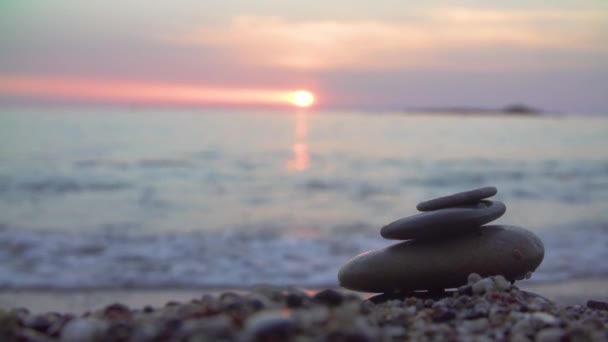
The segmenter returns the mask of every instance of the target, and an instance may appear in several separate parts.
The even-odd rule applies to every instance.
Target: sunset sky
[[[466,106],[499,107],[516,102],[551,110],[601,114],[608,114],[608,0],[503,1],[489,0],[408,2],[399,0],[360,1],[356,0],[312,1],[258,0],[201,1],[197,0],[168,1],[134,0],[112,2],[95,0],[10,0],[0,2],[0,103],[126,103],[275,106],[285,102],[292,90],[305,89],[315,93],[319,108],[378,110],[423,107]]]

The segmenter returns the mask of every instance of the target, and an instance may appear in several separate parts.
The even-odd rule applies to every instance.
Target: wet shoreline
[[[19,307],[25,307],[32,311],[41,313],[50,311],[80,313],[101,308],[112,303],[118,302],[126,304],[132,307],[160,306],[172,301],[184,302],[199,297],[204,294],[217,294],[228,291],[244,293],[253,289],[253,287],[246,287],[242,288],[226,286],[225,287],[167,288],[94,288],[72,289],[45,289],[41,288],[19,289],[0,289],[0,308],[7,309]],[[517,288],[539,294],[561,305],[584,305],[589,300],[595,300],[608,301],[608,278],[584,278],[551,282],[542,282],[524,281],[516,283]],[[320,286],[313,288],[301,287],[308,293],[313,294],[324,288],[332,288],[332,286]],[[373,294],[362,294],[363,299]]]
[[[363,341],[384,340],[448,341],[455,340],[530,340],[545,341],[582,339],[593,341],[602,341],[608,338],[608,302],[595,299],[576,305],[568,305],[545,298],[546,293],[537,294],[498,281],[498,276],[476,280],[441,298],[425,298],[409,296],[396,300],[379,301],[365,300],[366,295],[335,289],[307,291],[286,287],[260,286],[244,291],[220,290],[170,293],[166,290],[132,290],[131,295],[144,295],[138,298],[148,301],[144,306],[128,298],[119,298],[124,291],[113,290],[106,293],[106,299],[112,299],[111,303],[104,303],[98,298],[88,297],[95,308],[82,312],[66,312],[56,307],[50,312],[41,312],[41,298],[49,298],[52,293],[40,291],[38,299],[29,291],[11,293],[22,295],[20,303],[24,308],[6,309],[6,293],[2,294],[0,308],[0,337],[10,340],[71,341],[123,340],[144,341],[189,340],[265,341],[310,340],[318,341],[349,340]],[[605,288],[606,280],[591,280],[567,282],[559,287],[564,291],[569,286],[573,294],[598,295],[605,296],[603,292],[592,293],[584,292],[589,288]],[[57,290],[55,299],[60,301],[79,293]],[[173,299],[160,305],[149,300],[162,301],[161,292]],[[88,295],[100,295],[100,291],[94,291]],[[24,303],[28,295],[32,302]],[[36,309],[27,305],[37,303]],[[184,297],[176,298],[177,293]]]

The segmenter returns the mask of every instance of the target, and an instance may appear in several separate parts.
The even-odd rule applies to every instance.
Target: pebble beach
[[[0,1],[0,342],[259,342],[389,342],[396,341],[469,342],[608,342],[608,96],[608,35],[608,0],[546,1],[262,1]]]
[[[230,125],[211,141],[198,143],[198,133],[208,125],[232,123],[218,116],[195,117],[206,124],[190,131],[190,115],[175,116],[158,115],[156,125],[168,136],[188,136],[198,144],[163,149],[163,142],[123,151],[114,133],[95,134],[99,116],[92,116],[90,133],[101,139],[79,152],[72,151],[72,140],[56,143],[57,156],[47,162],[33,149],[5,156],[6,166],[0,169],[0,197],[3,203],[0,237],[0,341],[400,341],[512,341],[607,341],[608,269],[605,265],[606,254],[605,187],[592,185],[604,183],[606,162],[599,149],[585,158],[577,147],[564,157],[568,144],[559,146],[560,155],[547,155],[548,148],[528,149],[529,143],[508,147],[495,141],[482,151],[469,149],[481,139],[452,139],[467,143],[438,154],[423,150],[404,156],[402,146],[415,146],[417,139],[403,141],[405,127],[416,127],[430,134],[440,125],[463,123],[446,118],[370,117],[362,116],[306,118],[322,135],[311,135],[311,152],[305,169],[290,169],[291,155],[278,151],[274,140],[268,144],[254,140],[225,145],[224,135],[248,137]],[[338,141],[373,123],[375,153],[359,154],[368,147],[352,145],[344,151],[327,142]],[[292,128],[289,120],[263,115],[238,117],[263,131],[268,120]],[[596,141],[577,135],[572,138],[587,146],[604,146],[603,125],[592,126]],[[539,120],[520,126],[547,125],[570,132],[570,122]],[[480,130],[501,125],[478,118],[466,121]],[[319,128],[349,123],[341,137]],[[502,118],[500,122],[514,129],[524,122]],[[137,123],[140,114],[110,117]],[[502,132],[490,129],[482,140],[490,142]],[[82,118],[57,116],[61,119],[86,125]],[[512,151],[525,149],[531,153],[512,159]],[[456,193],[490,183],[502,190],[482,188]],[[21,125],[30,123],[27,115],[14,117]],[[291,144],[291,134],[285,135],[281,147]],[[526,137],[526,130],[508,134]],[[295,125],[308,125],[302,116]],[[545,143],[553,148],[557,142],[550,139]],[[470,151],[453,159],[457,151]],[[164,132],[168,122],[174,131]],[[35,112],[31,118],[45,120]]]
[[[34,312],[26,308],[5,308],[0,311],[0,338],[4,341],[276,341],[577,341],[604,341],[608,339],[608,302],[593,300],[573,305],[560,304],[533,292],[525,291],[511,284],[501,276],[482,278],[472,273],[467,285],[446,293],[410,293],[392,297],[371,297],[334,289],[321,290],[313,294],[291,287],[260,286],[247,291],[228,291],[203,294],[186,301],[171,301],[159,306],[131,306],[117,302],[98,309],[77,314],[68,312]]]

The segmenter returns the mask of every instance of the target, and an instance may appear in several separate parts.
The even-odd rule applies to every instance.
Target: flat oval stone
[[[457,206],[475,203],[483,199],[496,195],[497,191],[497,187],[484,187],[468,191],[456,193],[451,195],[436,198],[426,201],[421,202],[416,206],[417,210],[425,212],[439,209]]]
[[[399,243],[385,248],[363,253],[352,259],[340,269],[338,276],[340,285],[351,290],[370,292],[386,292],[443,289],[454,288],[467,284],[468,274],[477,273],[484,277],[494,275],[502,275],[507,279],[513,281],[523,279],[527,273],[535,270],[540,264],[544,256],[544,247],[540,239],[530,231],[515,226],[491,225],[480,227],[465,235],[437,241],[425,240],[412,240]]]
[[[502,202],[496,201],[481,201],[474,205],[441,209],[429,212],[426,212],[403,218],[393,222],[383,227],[380,232],[381,236],[387,239],[405,240],[410,239],[437,239],[458,234],[472,230],[482,225],[493,221],[502,216],[506,211],[506,207]]]

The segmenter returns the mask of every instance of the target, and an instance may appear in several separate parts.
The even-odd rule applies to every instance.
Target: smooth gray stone
[[[468,204],[475,203],[483,199],[494,196],[497,192],[497,188],[492,186],[493,187],[484,187],[468,191],[456,193],[451,195],[436,198],[418,203],[416,209],[423,212],[446,208]]]
[[[340,285],[351,290],[370,292],[385,292],[446,289],[458,287],[467,284],[467,276],[472,273],[477,273],[482,276],[501,275],[512,281],[523,279],[528,272],[533,272],[540,264],[544,256],[544,246],[540,239],[529,230],[513,226],[491,225],[480,227],[465,235],[439,241],[425,240],[412,240],[398,243],[388,247],[360,254],[351,260],[340,269],[338,276]]]
[[[502,216],[506,211],[506,207],[502,202],[496,201],[481,201],[476,204],[467,206],[447,208],[418,214],[400,219],[382,227],[380,232],[381,236],[387,239],[405,240],[410,239],[427,239],[432,238],[437,239],[466,232],[493,221]]]

